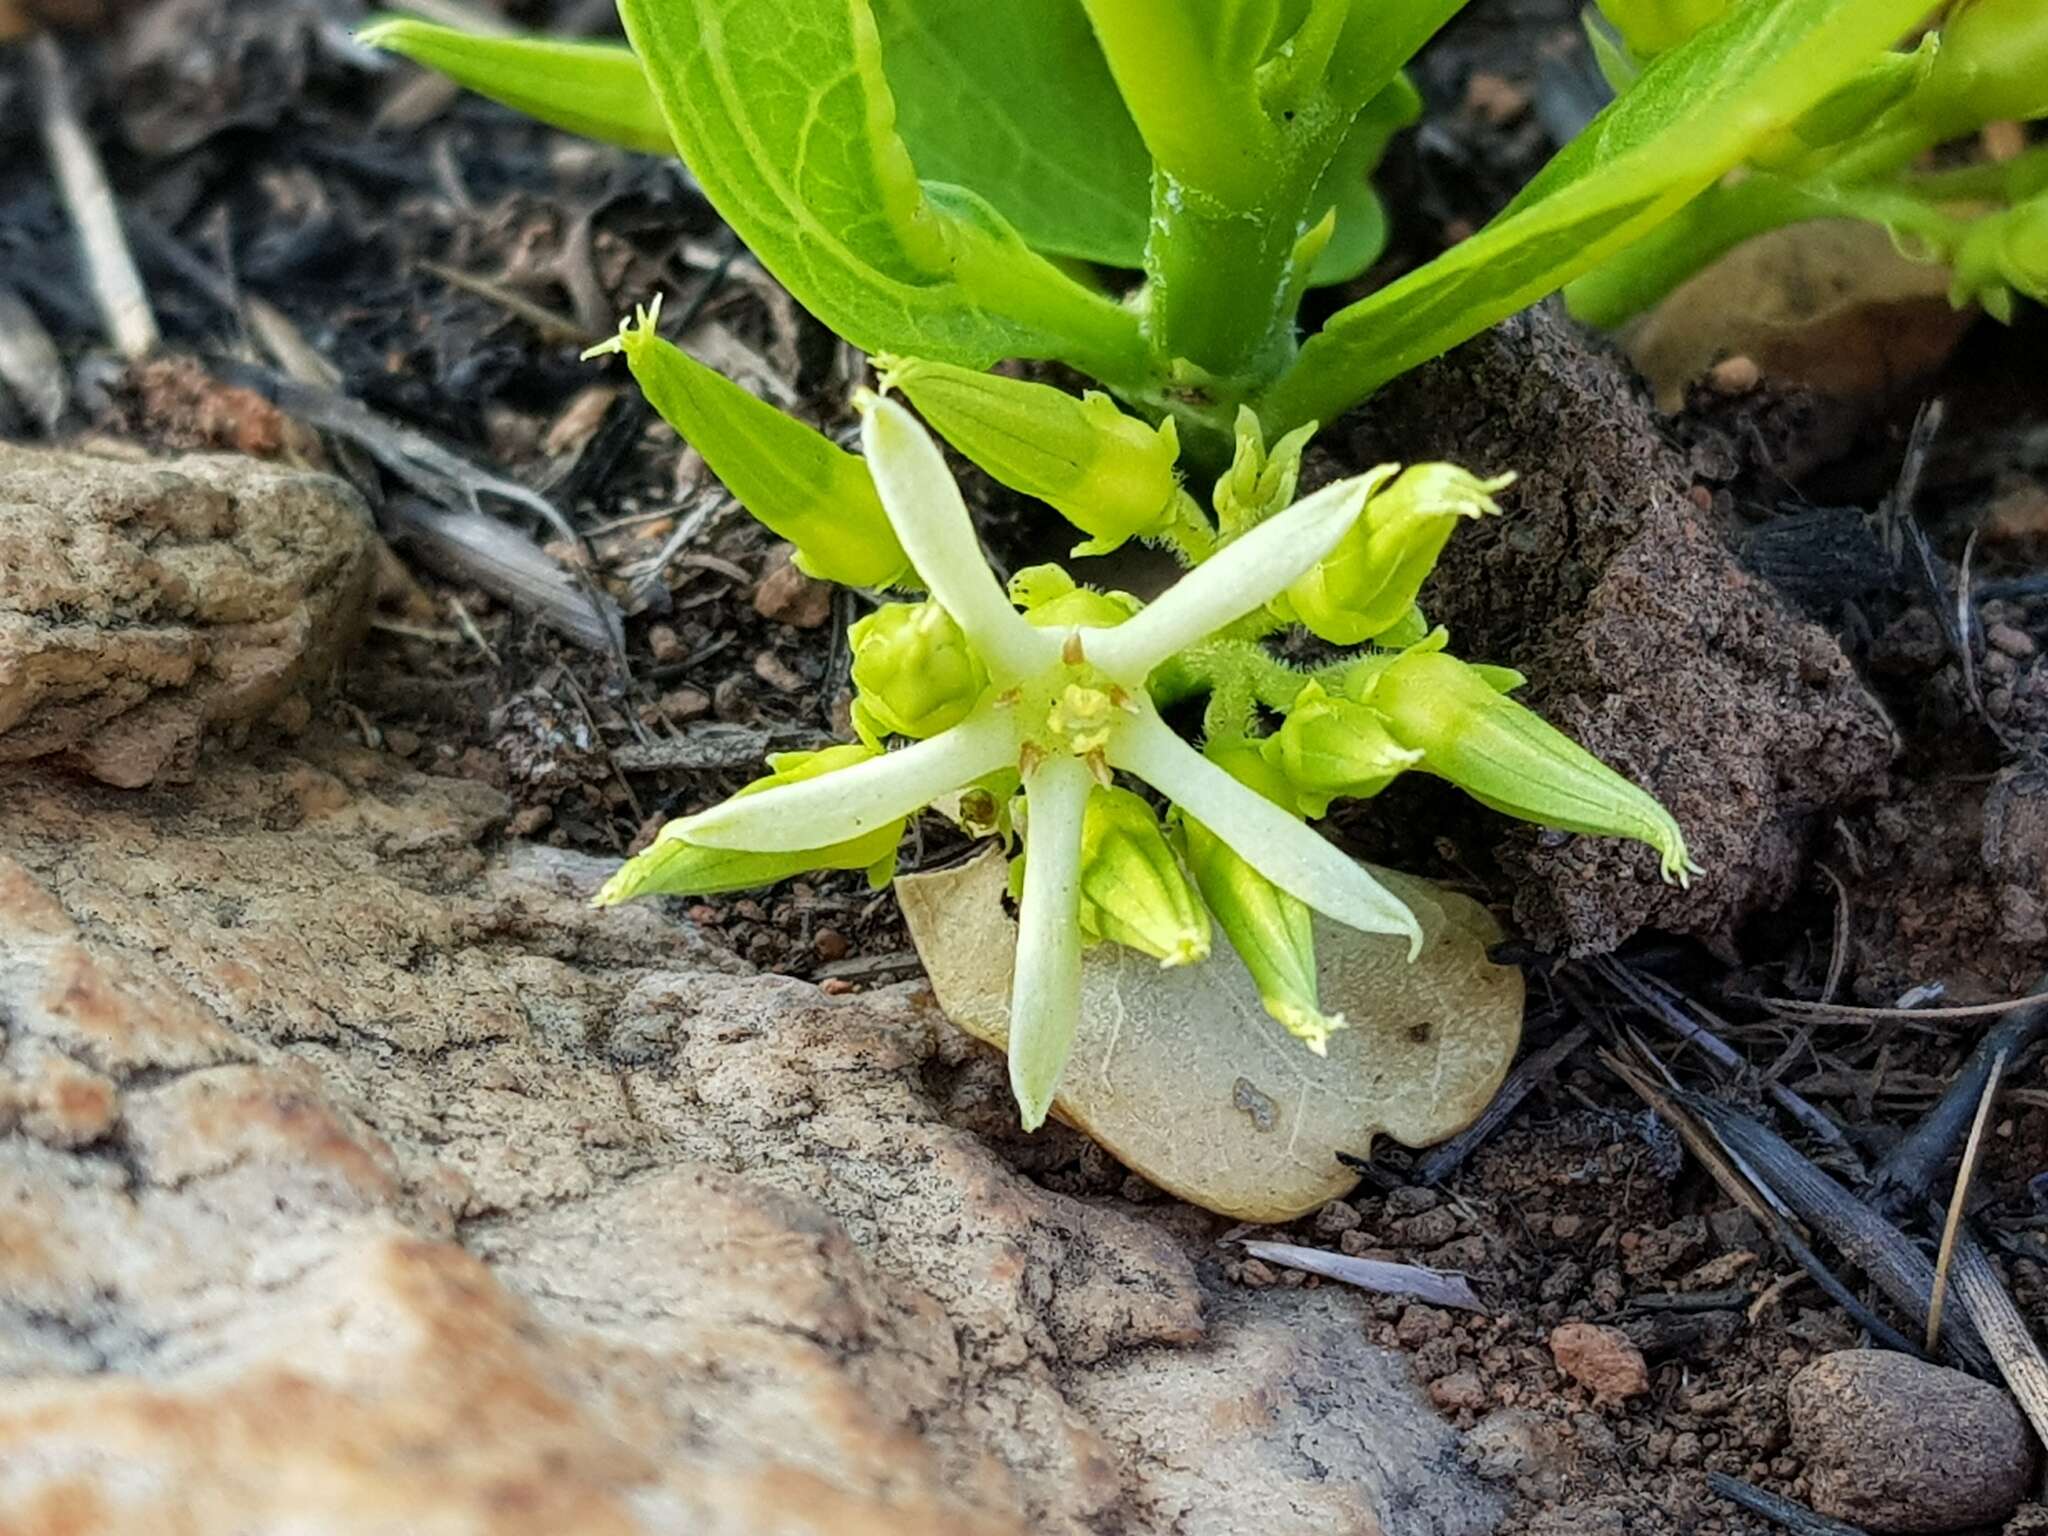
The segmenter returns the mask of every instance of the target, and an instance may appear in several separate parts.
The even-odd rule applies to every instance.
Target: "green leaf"
[[[1666,219],[1763,142],[1854,76],[1919,18],[1921,0],[1746,0],[1722,19],[1656,60],[1488,226],[1441,257],[1335,316],[1258,406],[1270,431],[1308,420],[1329,421],[1401,372],[1446,350],[1550,292]]]
[[[462,86],[554,127],[637,151],[670,155],[674,148],[637,58],[626,46],[525,37],[486,36],[410,19],[390,19],[365,27],[356,36],[362,44],[392,51],[441,73]]]
[[[895,125],[895,102],[883,74],[879,35],[865,0],[791,0],[769,7],[754,0],[621,0],[620,13],[681,153],[712,203],[768,269],[825,324],[865,350],[907,352],[981,368],[1006,357],[1063,358],[1110,381],[1142,378],[1145,350],[1135,317],[1031,252],[992,205],[966,188],[921,182]]]
[[[884,71],[897,99],[899,128],[921,176],[969,187],[987,199],[1036,250],[1130,268],[1139,266],[1146,232],[1151,162],[1105,64],[1079,0],[1018,0],[964,5],[955,0],[874,0]]]

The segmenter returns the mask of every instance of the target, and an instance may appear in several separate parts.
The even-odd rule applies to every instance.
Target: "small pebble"
[[[2025,631],[2007,623],[1996,623],[1985,631],[1985,641],[1992,650],[2017,659],[2024,659],[2035,655],[2038,649],[2036,641]]]
[[[1496,128],[1512,122],[1527,111],[1530,101],[1529,92],[1504,76],[1487,71],[1477,71],[1469,78],[1465,99],[1466,108]]]
[[[1823,1356],[1798,1374],[1787,1389],[1786,1406],[1793,1443],[1805,1461],[1808,1502],[1818,1511],[1878,1533],[1937,1533],[1999,1523],[2012,1513],[2030,1488],[2034,1461],[2026,1424],[2006,1392],[1962,1373],[1887,1351],[1852,1349]]]
[[[1643,1355],[1620,1329],[1583,1322],[1563,1323],[1550,1334],[1549,1345],[1554,1362],[1565,1375],[1592,1391],[1597,1401],[1619,1401],[1644,1394],[1650,1389],[1649,1373]]]
[[[754,657],[753,672],[763,682],[783,693],[798,693],[806,687],[805,679],[773,651],[762,651]]]
[[[1433,1209],[1439,1204],[1440,1198],[1435,1190],[1421,1186],[1408,1186],[1393,1189],[1385,1198],[1385,1213],[1390,1219],[1409,1216]]]
[[[813,947],[822,961],[831,962],[843,959],[850,950],[849,942],[844,935],[832,928],[826,927],[817,930],[813,939]]]
[[[657,663],[668,663],[683,660],[687,654],[687,650],[675,629],[667,624],[655,624],[648,632],[649,651]]]
[[[753,595],[753,607],[763,618],[805,629],[822,627],[831,616],[833,591],[830,585],[807,576],[792,563],[789,550],[784,548],[759,581]]]
[[[1710,368],[1707,375],[1707,383],[1717,393],[1728,396],[1747,394],[1757,388],[1761,381],[1761,370],[1755,360],[1745,355],[1738,354],[1721,360]]]
[[[1415,1349],[1450,1332],[1451,1322],[1449,1314],[1443,1310],[1418,1304],[1406,1306],[1395,1326],[1395,1339],[1403,1348]]]
[[[1433,1404],[1441,1411],[1448,1413],[1463,1411],[1480,1412],[1490,1404],[1487,1389],[1477,1373],[1470,1370],[1461,1370],[1432,1381],[1427,1390]]]
[[[712,699],[700,689],[685,685],[663,694],[660,701],[660,712],[670,722],[683,723],[703,715],[712,708]]]
[[[1332,1201],[1321,1208],[1315,1219],[1315,1227],[1318,1234],[1327,1237],[1352,1230],[1360,1226],[1362,1219],[1355,1207],[1343,1201]]]

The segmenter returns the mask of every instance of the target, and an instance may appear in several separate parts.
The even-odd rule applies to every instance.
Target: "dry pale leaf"
[[[1901,255],[1882,227],[1843,221],[1815,221],[1772,231],[1745,243],[1680,286],[1627,335],[1628,354],[1651,384],[1661,410],[1679,410],[1688,386],[1724,359],[1747,357],[1764,379],[1853,400],[1880,396],[1940,364],[1973,318],[1948,305],[1948,269]]]
[[[1420,1146],[1454,1134],[1475,1119],[1499,1086],[1518,1044],[1523,1000],[1522,974],[1485,957],[1501,932],[1479,904],[1394,871],[1372,872],[1416,912],[1426,935],[1422,956],[1410,965],[1404,941],[1316,920],[1319,978],[1324,1007],[1344,1013],[1353,1026],[1330,1037],[1328,1057],[1314,1056],[1267,1015],[1242,964],[1220,938],[1210,961],[1168,971],[1142,955],[1106,944],[1089,952],[1084,967],[1082,1020],[1053,1111],[1156,1185],[1184,1199],[1240,1220],[1268,1222],[1294,1218],[1348,1192],[1358,1178],[1334,1154],[1365,1155],[1377,1133]],[[958,1027],[998,1049],[1005,1045],[1016,927],[1003,904],[1006,862],[993,848],[958,868],[898,878],[895,889],[940,1005]]]

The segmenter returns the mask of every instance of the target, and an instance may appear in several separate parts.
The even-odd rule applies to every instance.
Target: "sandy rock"
[[[1365,1301],[1339,1289],[1245,1291],[1210,1276],[1216,1224],[1166,1201],[1137,1210],[1054,1194],[1015,1171],[975,1125],[1009,1123],[1000,1065],[945,1027],[921,986],[834,999],[796,980],[750,975],[670,909],[588,910],[602,865],[545,849],[479,850],[508,809],[493,790],[324,743],[259,766],[214,760],[189,788],[125,794],[0,766],[0,1121],[20,1132],[0,1139],[0,1528],[185,1536],[229,1530],[340,1536],[401,1521],[423,1530],[610,1533],[1223,1533],[1480,1536],[1501,1508],[1393,1357],[1364,1343]]]
[[[207,730],[258,721],[287,706],[351,644],[365,618],[375,542],[367,511],[338,479],[232,457],[202,456],[138,463],[0,444],[0,763],[52,756],[104,782],[125,787],[188,777]]]
[[[1553,1330],[1548,1341],[1553,1359],[1560,1371],[1592,1392],[1597,1400],[1618,1401],[1645,1394],[1650,1388],[1649,1372],[1643,1355],[1626,1334],[1617,1328],[1582,1322],[1568,1322]]]
[[[1845,1350],[1824,1356],[1798,1374],[1788,1388],[1786,1404],[1793,1444],[1805,1460],[1807,1499],[1822,1513],[1884,1533],[1939,1533],[2000,1522],[2014,1511],[2031,1487],[2033,1454],[2026,1423],[2006,1392],[1962,1373],[1885,1350]]]
[[[1373,803],[1394,830],[1418,823],[1493,848],[1515,885],[1514,924],[1532,942],[1581,954],[1607,952],[1643,926],[1714,937],[1731,933],[1748,915],[1782,905],[1808,873],[1807,851],[1835,808],[1880,793],[1893,745],[1890,727],[1829,635],[1792,615],[1765,582],[1746,573],[1685,493],[1693,478],[1683,457],[1663,440],[1648,402],[1622,366],[1592,353],[1556,313],[1538,307],[1397,380],[1342,423],[1353,463],[1450,459],[1485,474],[1513,468],[1522,478],[1502,499],[1504,515],[1461,527],[1421,598],[1430,619],[1448,626],[1460,656],[1516,666],[1532,679],[1523,699],[1611,765],[1657,794],[1676,816],[1705,875],[1684,889],[1660,882],[1654,853],[1621,840],[1557,837],[1482,811],[1437,785],[1398,783]]]

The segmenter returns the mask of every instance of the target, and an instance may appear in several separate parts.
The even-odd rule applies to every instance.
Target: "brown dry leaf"
[[[1206,964],[1166,971],[1144,956],[1107,944],[1090,951],[1084,964],[1082,1020],[1053,1111],[1160,1188],[1226,1216],[1249,1221],[1284,1221],[1344,1195],[1357,1181],[1334,1153],[1365,1156],[1376,1133],[1421,1146],[1457,1133],[1479,1114],[1502,1082],[1520,1037],[1522,974],[1485,958],[1501,933],[1484,907],[1417,879],[1374,867],[1372,872],[1415,911],[1427,938],[1420,959],[1410,965],[1404,941],[1316,920],[1319,974],[1324,1006],[1345,1014],[1353,1026],[1330,1037],[1328,1057],[1317,1058],[1267,1016],[1240,961],[1220,939]],[[1005,1048],[1016,925],[1004,909],[1005,861],[993,848],[960,867],[896,880],[901,907],[942,1009],[967,1034]]]
[[[1727,357],[1752,358],[1765,379],[1847,398],[1880,395],[1942,362],[1970,322],[1973,311],[1954,311],[1947,302],[1948,269],[1905,257],[1878,226],[1846,221],[1818,221],[1775,230],[1747,242],[1673,291],[1627,338],[1627,352],[1652,386],[1661,410],[1680,410],[1687,387]]]

